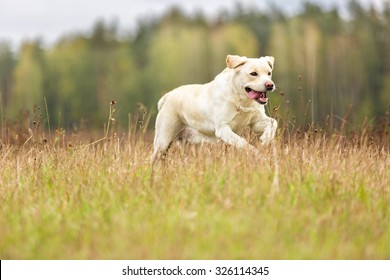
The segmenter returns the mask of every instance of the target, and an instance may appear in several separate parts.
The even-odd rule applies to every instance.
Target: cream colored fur
[[[277,127],[276,120],[267,116],[263,105],[250,96],[250,91],[261,93],[274,91],[275,87],[271,79],[274,62],[274,57],[247,58],[240,56],[228,55],[226,59],[227,68],[217,75],[214,80],[206,84],[183,85],[165,94],[158,102],[158,108],[159,112],[157,116],[154,142],[153,163],[163,153],[165,153],[178,134],[184,130],[191,131],[185,135],[191,135],[192,141],[211,141],[220,139],[226,143],[239,148],[246,148],[255,149],[245,139],[239,136],[248,125],[255,133],[262,134],[260,138],[262,144],[267,144],[273,141]]]

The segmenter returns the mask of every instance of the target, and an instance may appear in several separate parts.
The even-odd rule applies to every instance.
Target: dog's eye
[[[268,75],[271,76],[271,72],[268,72]]]
[[[258,75],[257,72],[251,72],[250,75],[253,76],[257,76]]]

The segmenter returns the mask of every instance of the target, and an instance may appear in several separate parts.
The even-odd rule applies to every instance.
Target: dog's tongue
[[[252,90],[248,92],[248,97],[251,99],[257,99],[261,97],[262,97],[260,92],[259,92]]]
[[[254,99],[263,103],[267,103],[268,99],[267,97],[267,93],[265,92],[259,92],[252,89],[249,93],[248,91],[248,96],[250,99]]]

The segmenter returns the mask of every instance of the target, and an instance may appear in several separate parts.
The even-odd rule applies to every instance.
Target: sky
[[[298,12],[302,5],[303,0],[0,0],[0,40],[6,40],[15,48],[24,40],[29,39],[42,38],[44,43],[49,44],[53,43],[64,34],[75,32],[87,32],[97,20],[102,19],[109,22],[114,20],[118,22],[120,29],[129,31],[134,30],[139,19],[160,15],[174,5],[178,6],[183,10],[188,13],[200,10],[210,17],[217,14],[222,9],[230,10],[239,2],[245,7],[255,7],[265,12],[269,3],[273,3],[291,13]],[[340,6],[341,11],[350,0],[310,0],[325,7]],[[367,7],[372,2],[376,7],[381,8],[385,0],[358,0]]]

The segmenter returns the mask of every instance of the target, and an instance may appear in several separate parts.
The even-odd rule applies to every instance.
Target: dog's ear
[[[265,56],[264,58],[271,68],[271,71],[274,67],[274,62],[275,60],[273,56]]]
[[[233,69],[244,64],[247,60],[247,57],[243,56],[232,55],[228,55],[226,59],[226,64],[228,68]]]

